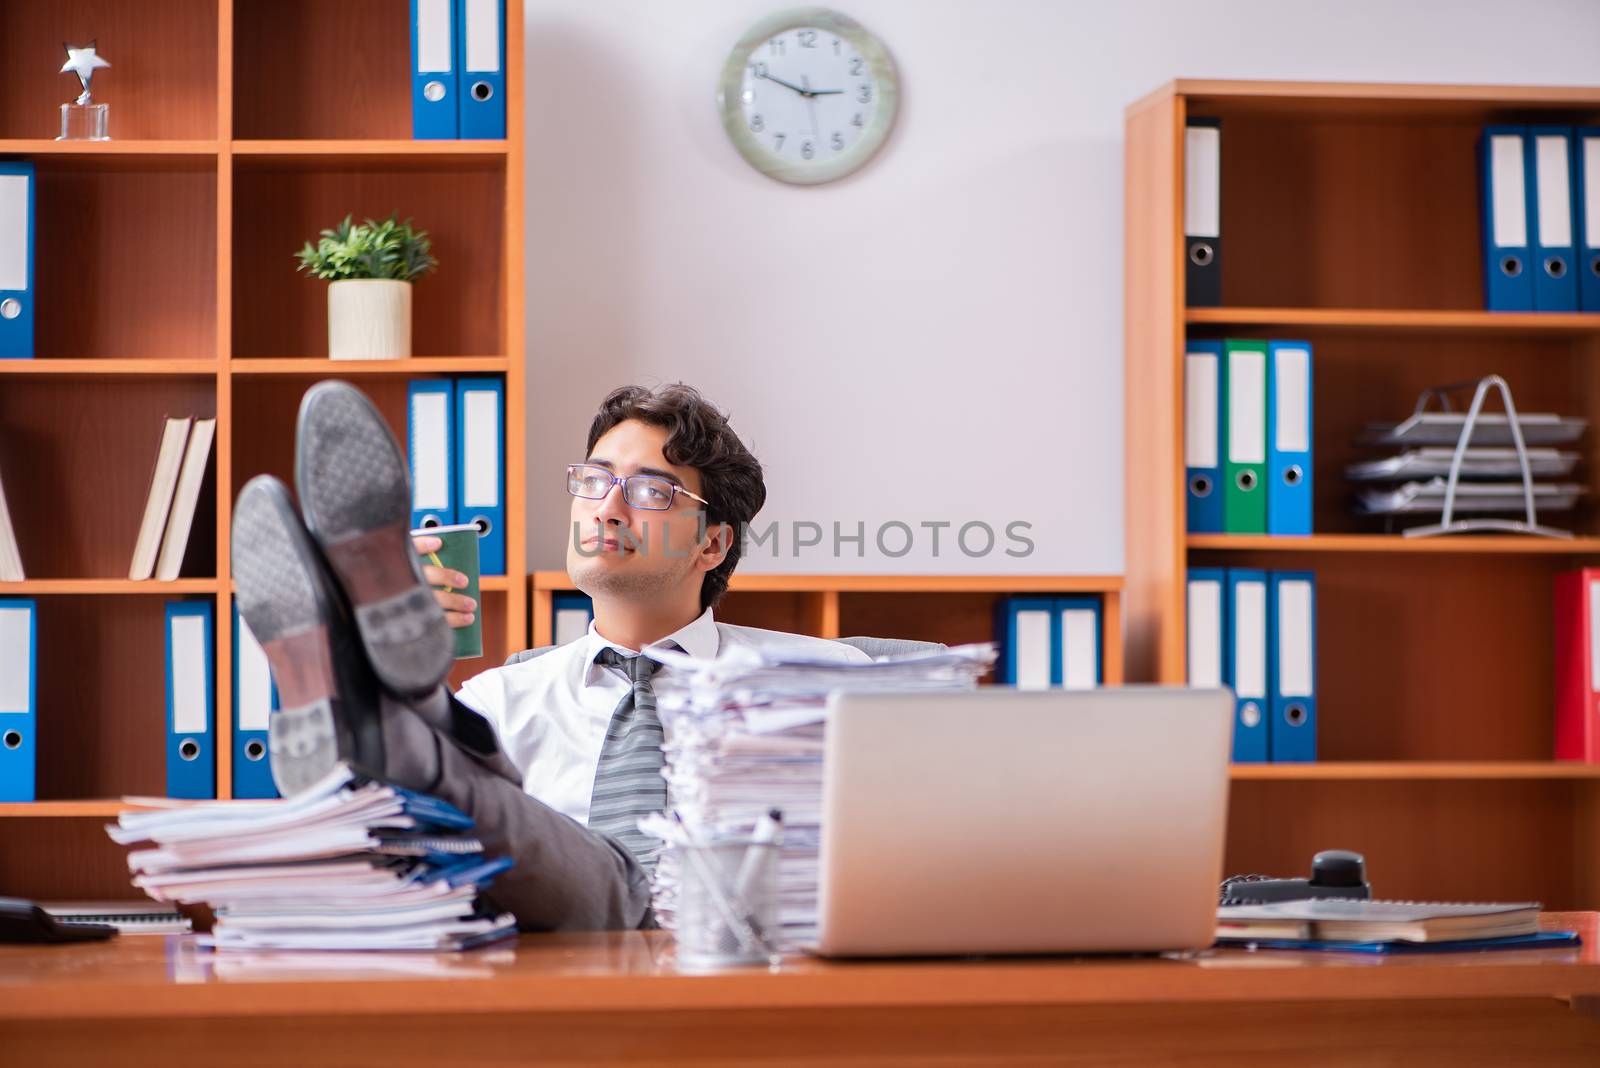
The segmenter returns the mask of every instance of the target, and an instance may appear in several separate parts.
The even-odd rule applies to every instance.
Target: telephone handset
[[[1316,898],[1339,898],[1372,899],[1372,890],[1366,879],[1364,860],[1361,854],[1344,850],[1325,850],[1313,856],[1310,878],[1288,879],[1257,875],[1234,876],[1222,882],[1219,897],[1220,905],[1255,904]]]

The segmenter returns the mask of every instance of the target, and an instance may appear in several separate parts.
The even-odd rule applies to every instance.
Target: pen
[[[775,847],[781,844],[782,832],[782,814],[780,809],[772,808],[758,821],[752,833],[750,843],[746,849],[735,882],[735,898],[738,903],[747,904],[750,899],[749,894],[768,847]]]

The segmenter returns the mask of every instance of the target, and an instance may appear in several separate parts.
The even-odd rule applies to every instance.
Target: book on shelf
[[[1327,898],[1291,901],[1259,905],[1223,906],[1218,909],[1217,938],[1222,939],[1309,939],[1363,942],[1399,941],[1412,942],[1446,942],[1531,935],[1538,931],[1538,903],[1444,903]]]
[[[216,419],[208,418],[195,420],[189,436],[171,507],[171,511],[155,571],[155,577],[163,582],[178,579],[214,438]]]
[[[25,580],[25,575],[2,481],[0,481],[0,581],[19,582]]]
[[[171,508],[187,441],[194,419],[190,417],[169,418],[165,423],[150,482],[150,487],[128,577],[133,581],[152,578],[163,535]]]

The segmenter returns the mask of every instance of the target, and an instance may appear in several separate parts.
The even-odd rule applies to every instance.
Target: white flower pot
[[[329,356],[336,360],[384,360],[409,358],[411,354],[411,317],[412,285],[408,282],[390,279],[348,279],[330,282],[328,289]]]

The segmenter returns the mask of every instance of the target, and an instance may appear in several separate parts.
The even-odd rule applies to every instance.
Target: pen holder
[[[676,925],[677,965],[682,970],[708,970],[733,965],[768,964],[774,956],[779,938],[778,882],[780,850],[777,845],[740,839],[696,845],[677,844],[668,848],[674,854],[680,880]]]

